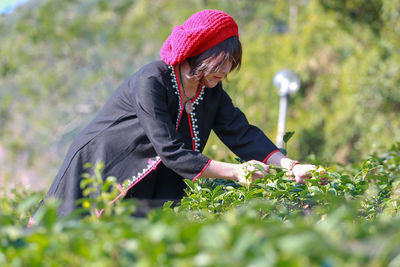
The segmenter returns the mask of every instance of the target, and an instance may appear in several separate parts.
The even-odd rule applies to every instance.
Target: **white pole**
[[[280,98],[279,116],[278,123],[278,130],[277,141],[277,145],[279,148],[283,148],[283,137],[285,133],[285,129],[286,115],[287,110],[288,96],[286,95],[282,95]]]
[[[279,116],[278,121],[278,125],[277,144],[278,148],[283,148],[283,137],[285,133],[286,111],[287,113],[288,95],[289,83],[286,79],[281,81],[279,92],[280,98]]]
[[[278,132],[277,136],[276,141],[278,148],[283,148],[283,138],[285,133],[286,113],[287,113],[288,99],[290,94],[294,94],[300,87],[300,82],[298,77],[292,71],[288,70],[281,70],[274,76],[273,83],[277,89],[280,97],[280,102],[278,124]]]

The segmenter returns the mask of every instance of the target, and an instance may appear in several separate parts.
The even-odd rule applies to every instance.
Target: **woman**
[[[63,200],[59,210],[59,216],[70,214],[76,207],[75,201],[82,196],[80,186],[81,175],[87,171],[83,166],[88,162],[94,164],[99,161],[105,164],[103,176],[115,176],[121,185],[121,196],[145,199],[176,200],[183,196],[185,187],[184,178],[193,180],[204,177],[229,179],[243,182],[252,163],[257,163],[264,167],[264,173],[257,171],[253,174],[253,178],[262,178],[268,171],[268,164],[276,165],[291,171],[299,183],[309,177],[307,172],[316,168],[312,165],[304,165],[285,157],[260,129],[249,124],[244,114],[234,106],[227,93],[223,90],[221,81],[233,70],[240,67],[242,52],[237,25],[232,17],[225,13],[217,10],[205,10],[194,14],[182,25],[175,26],[171,34],[165,42],[160,53],[162,61],[153,62],[143,67],[118,88],[94,120],[76,137],[69,150],[63,164],[46,197],[55,197]],[[239,157],[249,162],[242,164],[223,163],[209,158],[202,153],[211,130]]]

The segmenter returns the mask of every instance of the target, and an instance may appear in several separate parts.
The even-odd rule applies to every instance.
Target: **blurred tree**
[[[337,18],[341,23],[340,25],[351,32],[354,23],[359,23],[366,27],[369,27],[375,34],[379,34],[383,25],[383,21],[381,17],[382,0],[320,0],[321,5],[325,10],[334,12]]]
[[[0,169],[12,180],[17,180],[15,170],[23,168],[34,169],[37,176],[47,181],[54,177],[72,139],[103,105],[114,89],[145,63],[158,59],[159,49],[174,25],[181,23],[194,12],[205,8],[221,9],[232,15],[238,22],[244,51],[242,71],[231,74],[225,86],[237,106],[243,109],[251,123],[258,125],[275,141],[275,137],[279,98],[272,86],[272,76],[281,69],[289,68],[298,73],[302,81],[301,91],[290,99],[287,130],[297,132],[289,143],[289,156],[302,159],[311,153],[327,161],[355,162],[375,149],[388,146],[400,138],[399,126],[400,94],[397,88],[400,81],[400,50],[400,1],[383,0],[379,1],[281,0],[230,1],[226,0],[180,0],[176,1],[148,0],[78,0],[62,1],[36,0],[18,8],[12,14],[0,15],[0,141],[7,153]],[[234,159],[213,135],[204,153],[218,158]]]

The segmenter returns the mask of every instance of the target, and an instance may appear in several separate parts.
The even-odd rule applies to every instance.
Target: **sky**
[[[30,0],[0,0],[0,14],[7,14],[12,12],[17,6],[25,3],[29,1]]]

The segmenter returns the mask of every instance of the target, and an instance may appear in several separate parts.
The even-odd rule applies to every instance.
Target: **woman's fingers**
[[[250,182],[256,179],[260,179],[264,178],[265,174],[269,173],[269,169],[268,167],[265,163],[255,160],[251,160],[249,161],[239,165],[239,174],[238,181],[241,182]]]
[[[257,173],[260,174],[264,176],[266,174],[270,172],[268,165],[265,164],[265,163],[255,160],[251,160],[247,162],[244,164],[249,164],[251,167],[253,172],[254,170],[256,174]]]
[[[295,180],[296,182],[304,184],[305,183],[305,179],[308,179],[312,177],[311,172],[315,170],[316,168],[316,166],[315,165],[307,164],[297,164],[299,165],[295,165],[292,170],[294,177],[295,175]]]
[[[294,165],[293,170],[294,180],[299,183],[300,183],[304,184],[306,179],[308,179],[312,178],[312,173],[313,171],[317,171],[321,175],[325,174],[326,172],[323,168],[318,168],[314,165],[308,164],[299,164],[295,166]],[[328,178],[322,176],[318,178],[322,181],[319,182],[320,185],[324,185],[328,183]]]

